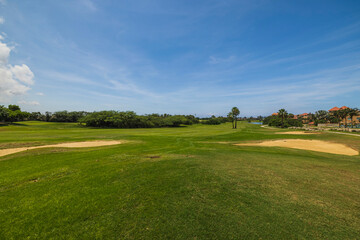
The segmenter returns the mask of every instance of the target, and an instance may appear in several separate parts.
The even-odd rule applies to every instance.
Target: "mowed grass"
[[[359,239],[360,232],[360,156],[347,156],[283,148],[261,147],[241,147],[219,142],[238,143],[248,141],[291,138],[324,140],[346,144],[360,151],[360,139],[356,136],[328,133],[313,135],[280,135],[273,132],[287,130],[264,129],[257,125],[239,123],[239,128],[235,130],[228,124],[213,126],[198,125],[187,127],[155,129],[98,129],[81,127],[76,124],[69,124],[34,122],[24,122],[17,125],[0,127],[0,149],[67,142],[110,139],[125,140],[125,144],[103,147],[70,149],[60,148],[38,149],[0,157],[0,239],[261,239]]]

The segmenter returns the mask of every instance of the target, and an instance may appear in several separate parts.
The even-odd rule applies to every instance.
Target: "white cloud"
[[[2,17],[0,17],[0,24],[3,24],[5,21],[6,20]]]
[[[13,75],[15,78],[23,83],[30,85],[34,84],[34,83],[33,79],[34,75],[27,65],[23,64],[20,66],[21,65],[16,65],[12,67],[10,69],[13,74]]]
[[[0,42],[0,65],[2,64],[6,64],[8,60],[8,58],[10,54],[11,49],[4,43]]]
[[[36,95],[40,96],[44,96],[44,93],[40,92],[37,92]]]
[[[40,103],[36,101],[27,101],[21,100],[23,101],[18,101],[18,104],[30,105],[35,106],[40,105]]]
[[[4,100],[15,95],[22,95],[26,93],[30,88],[14,79],[10,69],[5,66],[1,66],[0,69],[0,100]]]
[[[26,93],[34,83],[33,79],[34,75],[27,65],[23,64],[21,65],[17,65],[11,66],[13,65],[8,64],[8,60],[11,50],[6,44],[0,41],[0,101],[7,101],[12,97],[18,95],[22,95]]]

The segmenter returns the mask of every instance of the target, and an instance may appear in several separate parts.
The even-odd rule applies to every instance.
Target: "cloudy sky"
[[[231,107],[238,106],[243,116],[270,114],[280,108],[285,108],[291,113],[313,112],[319,109],[328,109],[334,106],[360,107],[360,0],[305,1],[227,0],[73,0],[51,1],[0,0],[0,105],[18,104],[26,111],[84,110],[90,111],[107,109],[120,110],[133,110],[140,114],[146,113],[197,114],[197,116],[216,115],[225,115]]]

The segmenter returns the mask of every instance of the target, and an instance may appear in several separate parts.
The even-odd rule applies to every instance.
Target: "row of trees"
[[[85,116],[79,120],[80,123],[91,127],[98,127],[121,128],[145,128],[168,127],[177,127],[182,124],[186,125],[190,125],[199,122],[199,119],[192,115],[175,115],[161,114],[138,115],[134,112],[130,111],[123,112],[113,111],[102,111],[90,113]]]
[[[43,114],[39,112],[35,112],[29,113],[31,112],[22,111],[18,105],[10,105],[7,107],[0,105],[0,122],[14,122],[28,120],[36,121],[59,122],[78,122],[79,119],[87,115],[89,113],[82,111],[78,111],[80,112],[75,111],[71,112],[65,111],[60,111],[52,113],[51,112],[47,112]]]
[[[303,125],[303,122],[308,123],[314,123],[314,125],[318,125],[320,123],[338,123],[340,128],[340,123],[344,120],[345,127],[348,127],[348,118],[352,119],[351,120],[351,127],[353,127],[354,123],[352,120],[354,116],[360,116],[360,111],[356,108],[345,108],[329,113],[328,111],[322,110],[316,111],[315,114],[310,113],[304,116],[299,116],[295,119],[293,114],[289,113],[284,109],[280,109],[277,114],[278,115],[266,117],[263,122],[263,124],[267,124],[270,126],[282,127],[297,126],[299,127]]]
[[[10,122],[21,121],[25,120],[29,118],[31,114],[27,112],[22,112],[19,106],[15,105],[9,105],[7,109],[5,106],[0,105],[0,122]]]
[[[302,121],[299,119],[294,119],[293,117],[294,115],[293,114],[289,114],[285,109],[280,109],[278,112],[278,114],[274,116],[270,116],[266,117],[263,121],[263,124],[266,124],[270,126],[280,127],[285,128],[294,126],[295,127],[302,127],[303,125]]]
[[[237,122],[239,118],[240,111],[237,107],[233,107],[227,117],[223,117],[221,116],[217,117],[213,115],[209,118],[198,118],[192,115],[180,115],[158,114],[138,115],[134,112],[130,111],[123,112],[117,111],[103,111],[90,113],[83,111],[74,111],[70,112],[66,111],[60,111],[52,113],[50,112],[45,112],[45,114],[38,112],[27,112],[21,111],[20,107],[16,105],[9,105],[8,107],[0,106],[0,122],[14,122],[27,120],[53,122],[78,122],[84,125],[94,127],[125,128],[143,128],[166,127],[177,127],[181,125],[189,125],[197,123],[212,125],[216,125],[227,122],[232,122],[232,127],[237,129]]]
[[[212,125],[218,125],[222,123],[229,122],[229,119],[227,117],[223,117],[221,116],[217,117],[213,115],[209,118],[202,118],[200,122],[203,124]]]
[[[351,118],[350,123],[353,128],[353,124],[354,125],[352,120],[354,116],[360,115],[360,112],[358,108],[343,108],[345,109],[336,110],[338,111],[329,112],[325,110],[319,110],[314,113],[315,114],[309,113],[306,117],[306,122],[313,122],[315,126],[316,125],[323,123],[336,123],[340,126],[341,123],[344,119],[344,123],[345,127],[348,127],[348,118]],[[301,117],[299,118],[303,120]]]
[[[340,126],[340,124],[343,119],[345,120],[345,127],[348,127],[348,123],[347,121],[349,116],[351,123],[351,127],[353,127],[353,122],[352,120],[354,116],[360,115],[360,112],[358,108],[346,108],[344,109],[343,109],[336,111],[333,112],[332,116],[336,118],[339,124],[339,128]]]

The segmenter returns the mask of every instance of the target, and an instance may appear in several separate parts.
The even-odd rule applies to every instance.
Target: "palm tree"
[[[347,117],[349,113],[350,108],[349,110],[349,108],[344,108],[346,109],[343,109],[336,112],[339,112],[339,115],[341,119],[345,119],[345,128],[347,128]]]
[[[278,112],[278,116],[280,116],[282,120],[282,127],[284,127],[284,118],[286,118],[288,114],[288,112],[284,109],[280,109]]]
[[[340,123],[341,113],[339,109],[338,111],[334,111],[333,114],[333,115],[336,119],[338,123],[338,127],[340,128]]]
[[[229,120],[230,118],[232,122],[232,128],[235,128],[233,119],[234,119],[232,112],[229,112],[227,116]]]
[[[233,128],[235,128],[236,130],[237,126],[237,117],[240,113],[240,111],[237,107],[233,107],[231,111],[231,112],[233,119]]]
[[[325,123],[328,119],[329,116],[327,111],[323,110],[318,110],[320,111],[316,111],[315,114],[315,120],[319,123]]]
[[[352,120],[354,116],[358,115],[359,113],[359,109],[355,108],[350,109],[348,112],[349,117],[350,115],[351,122],[351,126],[353,129],[353,120]]]

